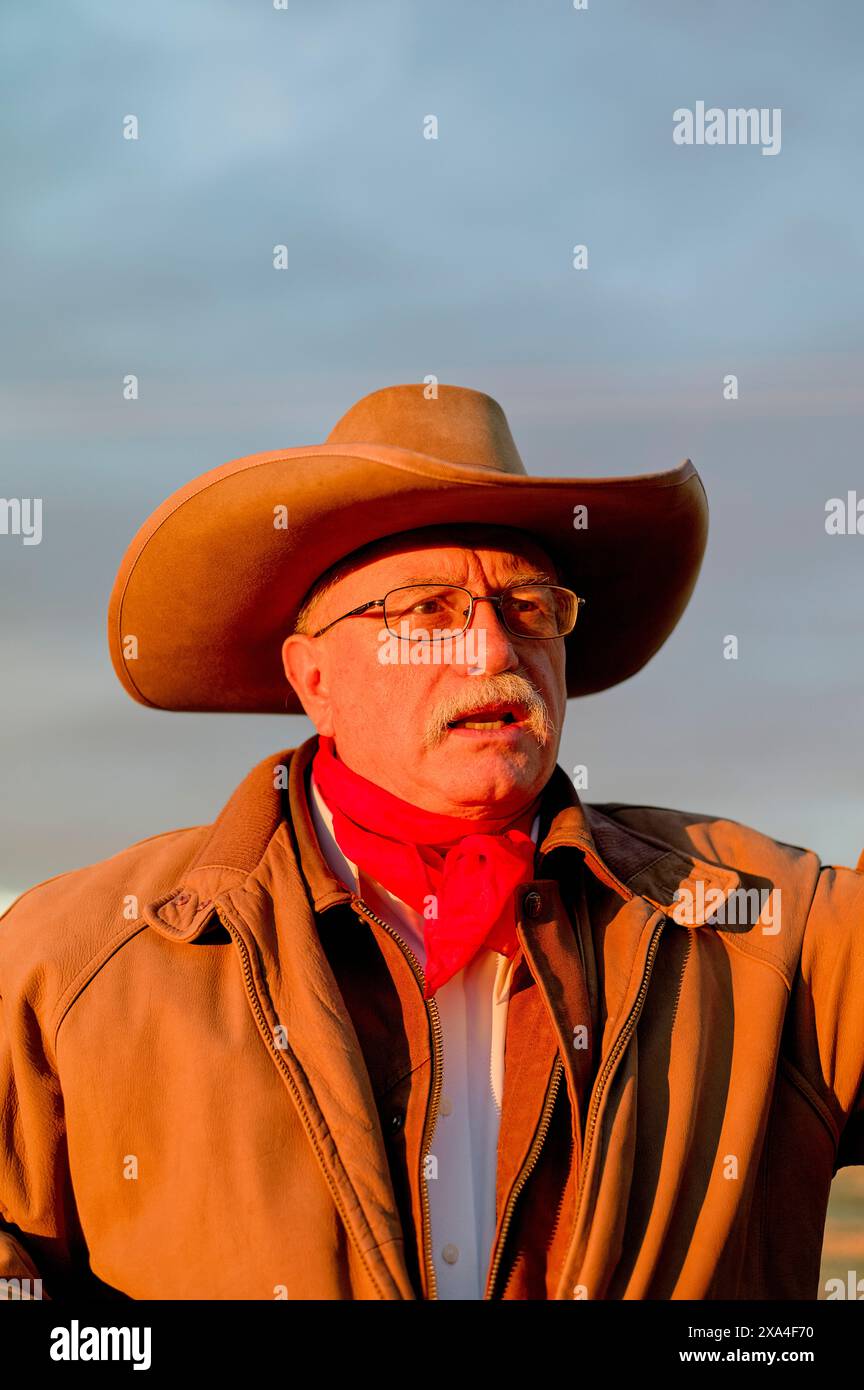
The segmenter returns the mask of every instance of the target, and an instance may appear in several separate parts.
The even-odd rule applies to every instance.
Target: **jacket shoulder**
[[[141,910],[152,899],[171,890],[204,841],[211,827],[198,826],[164,832],[135,843],[100,861],[48,878],[21,893],[0,917],[0,997],[34,984],[43,996],[56,991],[54,998],[98,954],[133,933],[141,921]]]
[[[777,839],[754,827],[730,818],[706,813],[649,805],[610,802],[593,804],[592,808],[645,838],[708,863],[717,864],[743,874],[782,878],[791,873],[811,881],[814,889],[821,866],[819,856],[811,849]]]

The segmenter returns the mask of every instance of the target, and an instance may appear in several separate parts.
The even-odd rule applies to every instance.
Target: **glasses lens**
[[[405,639],[440,639],[464,631],[470,606],[470,596],[465,589],[440,586],[424,585],[407,587],[392,590],[385,596],[384,611],[385,626],[392,634]]]
[[[539,638],[548,638],[567,635],[574,627],[578,610],[578,601],[576,595],[567,589],[555,586],[537,585],[509,589],[503,596],[502,611],[507,628],[516,635]]]

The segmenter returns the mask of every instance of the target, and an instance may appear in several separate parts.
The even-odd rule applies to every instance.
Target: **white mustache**
[[[499,676],[472,680],[469,687],[455,690],[450,697],[443,700],[431,713],[425,727],[424,743],[427,748],[434,748],[445,738],[450,723],[488,704],[509,703],[518,705],[525,710],[526,725],[541,746],[545,745],[555,733],[555,726],[547,704],[541,693],[528,678],[512,673],[503,673]]]

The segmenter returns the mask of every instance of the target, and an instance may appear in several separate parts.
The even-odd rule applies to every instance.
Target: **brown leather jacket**
[[[317,844],[305,799],[314,739],[262,761],[244,780],[213,825],[169,832],[32,888],[0,920],[0,1277],[42,1276],[46,1294],[149,1299],[409,1299],[435,1297],[424,1173],[441,1087],[440,1028],[434,1002],[423,1002],[419,967],[401,938],[333,877]],[[583,805],[559,766],[544,795],[534,882],[520,890],[520,953],[509,1007],[496,1189],[497,1223],[485,1296],[512,1299],[816,1298],[829,1183],[840,1165],[864,1162],[864,876],[733,822],[652,807]],[[782,890],[782,926],[723,921],[717,908],[745,890]],[[681,887],[698,890],[689,921],[675,921]],[[589,1047],[573,1045],[585,1023]]]

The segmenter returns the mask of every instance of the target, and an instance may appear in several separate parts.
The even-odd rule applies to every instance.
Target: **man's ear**
[[[325,736],[333,736],[334,732],[326,666],[326,653],[319,641],[305,634],[293,633],[284,640],[281,651],[284,671],[288,681],[294,689],[307,715],[313,722],[318,733]]]

